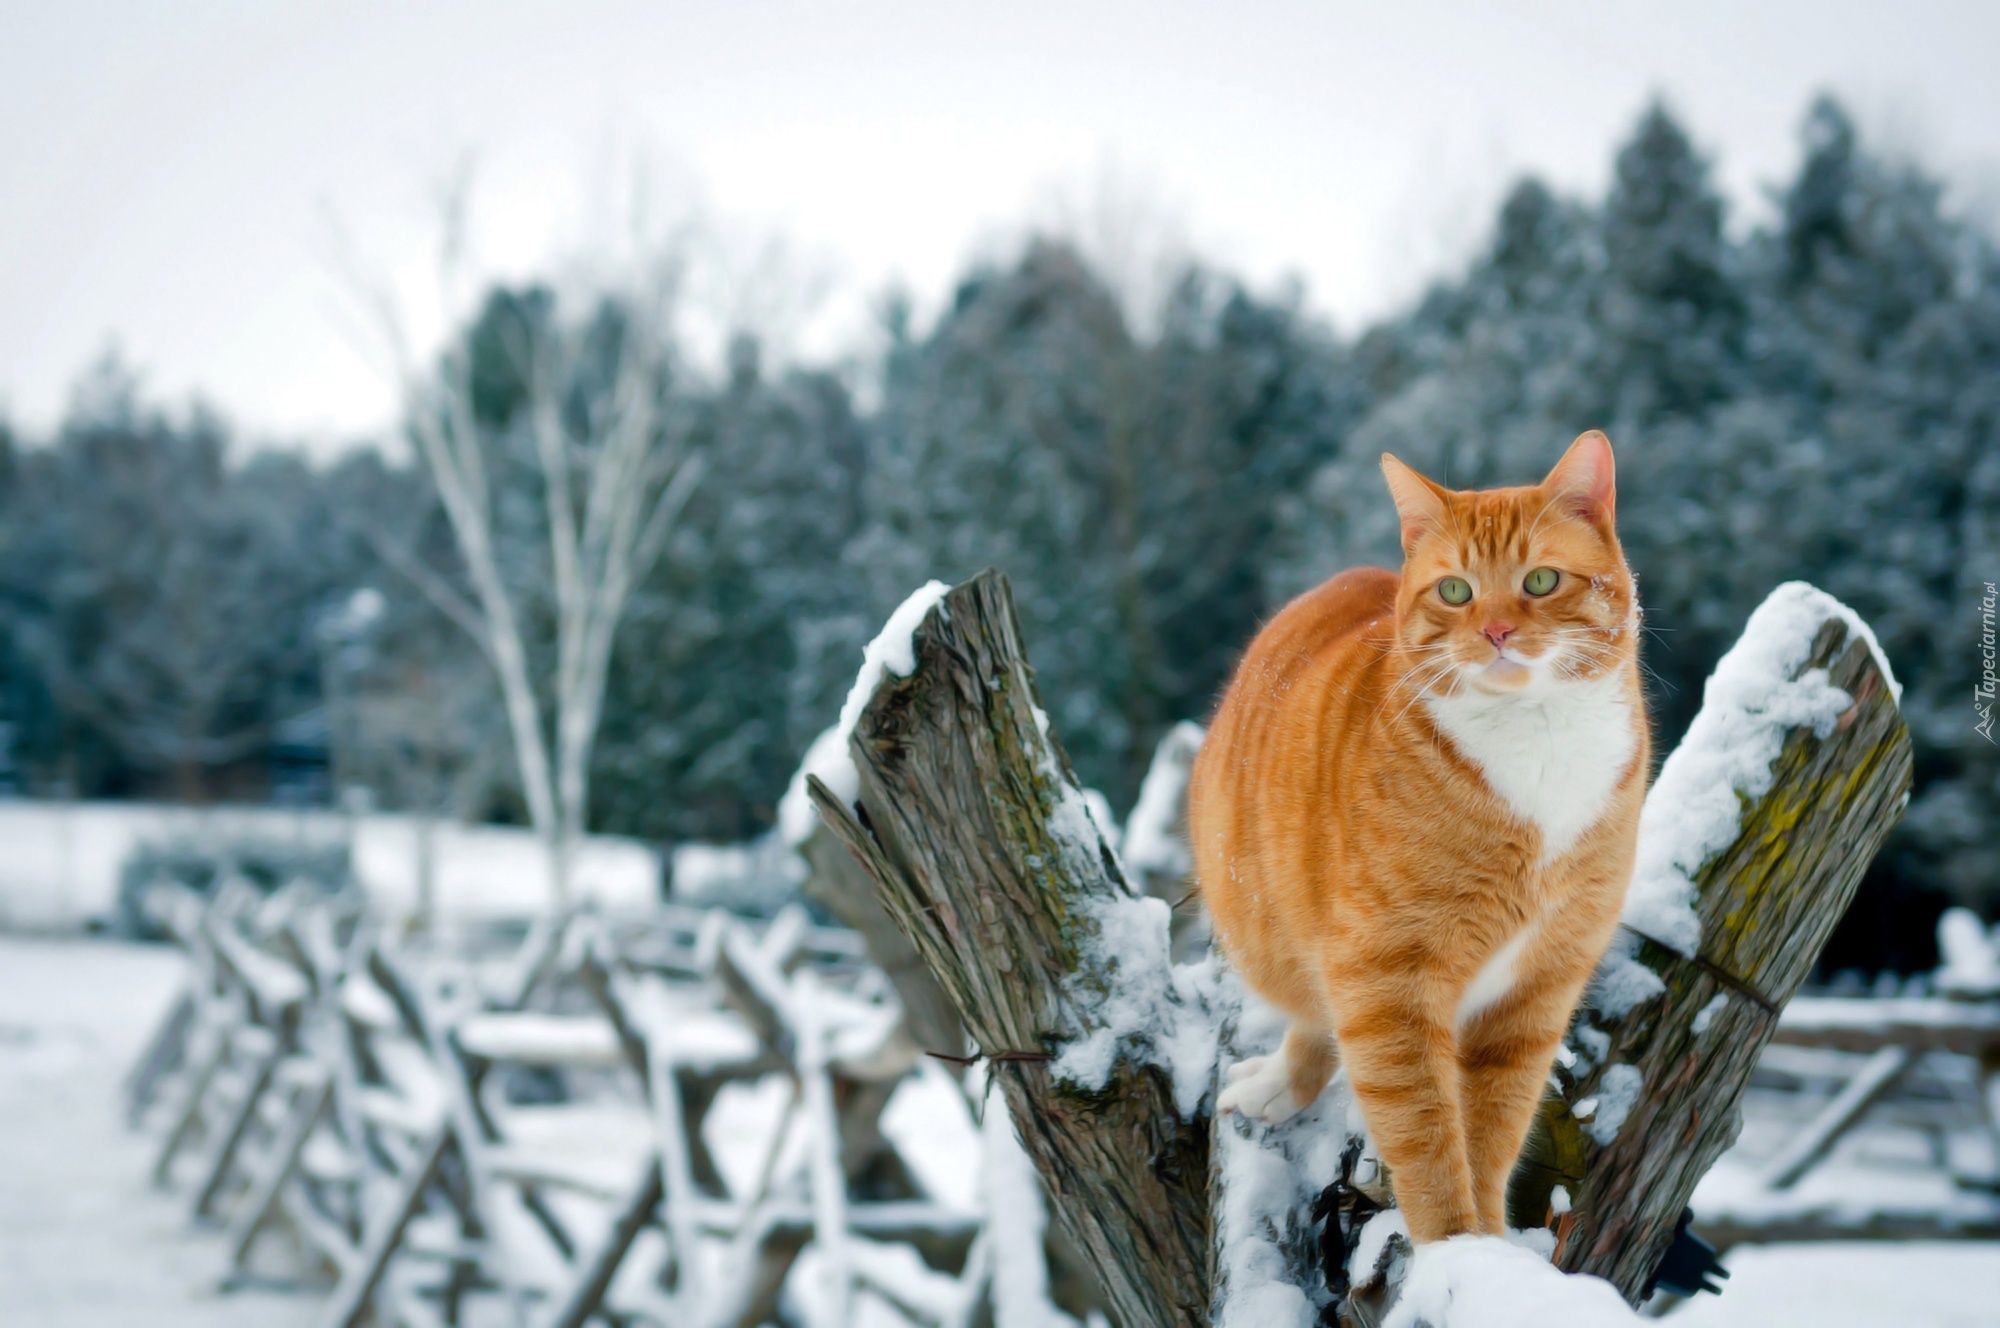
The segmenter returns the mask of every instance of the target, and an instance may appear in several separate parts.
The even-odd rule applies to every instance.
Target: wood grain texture
[[[1871,860],[1900,816],[1911,781],[1911,750],[1903,720],[1867,645],[1831,619],[1821,627],[1804,669],[1822,667],[1854,701],[1825,739],[1794,729],[1783,747],[1769,792],[1743,806],[1738,837],[1696,874],[1702,940],[1695,961],[1647,940],[1639,943],[1637,958],[1663,978],[1666,990],[1613,1021],[1583,1012],[1610,1037],[1609,1051],[1575,1075],[1559,1074],[1564,1091],[1545,1100],[1539,1129],[1511,1192],[1517,1225],[1546,1221],[1551,1187],[1560,1182],[1571,1196],[1572,1212],[1559,1220],[1558,1266],[1604,1276],[1637,1303],[1696,1184],[1739,1131],[1741,1099],[1759,1055],[1775,1031],[1778,1013],[1803,984]],[[1607,1066],[1634,1066],[1643,1076],[1643,1090],[1608,1147],[1599,1145],[1573,1113],[1573,1105],[1601,1092]],[[1726,998],[1698,1034],[1692,1029],[1697,1015],[1719,995]]]
[[[1108,846],[1059,834],[1054,818],[1077,788],[1063,752],[1046,734],[1007,583],[991,570],[952,590],[914,633],[916,668],[909,678],[886,677],[856,725],[849,747],[859,773],[858,809],[849,807],[815,779],[809,787],[822,817],[873,877],[882,903],[922,956],[992,1068],[1051,1198],[1056,1217],[1101,1281],[1121,1326],[1198,1325],[1207,1319],[1208,1143],[1206,1119],[1181,1121],[1166,1073],[1121,1057],[1104,1087],[1093,1092],[1056,1078],[1044,1059],[1088,1019],[1064,993],[1108,986],[1112,969],[1092,946],[1094,905],[1133,894]]]

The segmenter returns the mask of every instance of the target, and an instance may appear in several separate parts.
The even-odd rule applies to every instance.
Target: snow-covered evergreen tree
[[[1822,99],[1807,113],[1797,174],[1773,187],[1773,220],[1733,236],[1705,154],[1663,105],[1647,108],[1619,153],[1603,199],[1571,199],[1530,178],[1507,194],[1484,250],[1404,312],[1344,340],[1286,295],[1269,299],[1194,263],[1136,321],[1115,280],[1060,240],[1042,239],[968,274],[931,325],[890,300],[865,408],[838,372],[767,363],[746,337],[713,382],[667,355],[656,420],[709,465],[621,627],[592,768],[594,826],[663,838],[747,836],[766,826],[801,751],[835,715],[865,639],[914,585],[998,566],[1012,578],[1050,717],[1085,780],[1128,806],[1155,742],[1177,720],[1204,716],[1242,643],[1285,598],[1355,563],[1396,564],[1396,522],[1377,469],[1385,450],[1460,488],[1534,481],[1581,429],[1606,427],[1619,451],[1619,525],[1648,610],[1647,666],[1663,743],[1686,724],[1714,662],[1773,584],[1804,577],[1850,603],[1874,625],[1902,677],[1919,761],[1906,824],[1861,896],[1872,959],[1927,960],[1931,914],[1898,905],[1925,890],[2000,909],[2000,751],[1973,730],[1980,594],[2000,572],[2000,247],[1951,212],[1935,177],[1871,148],[1838,105]],[[256,744],[276,719],[327,700],[345,772],[395,804],[526,815],[491,753],[509,727],[476,656],[442,636],[392,570],[359,556],[358,516],[437,568],[452,569],[452,527],[417,474],[375,458],[318,473],[280,458],[232,465],[213,422],[165,423],[129,400],[80,412],[51,444],[0,445],[0,674],[18,776],[32,786],[125,791],[136,763]],[[615,380],[618,302],[559,330],[546,291],[495,291],[461,346],[492,481],[493,529],[523,609],[525,649],[543,675],[558,652],[540,460],[518,349],[523,332],[568,337],[561,409],[580,449]],[[329,675],[315,624],[363,587],[387,597],[352,670]],[[397,714],[440,721],[417,743]]]

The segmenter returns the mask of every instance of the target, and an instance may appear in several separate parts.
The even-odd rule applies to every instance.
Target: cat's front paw
[[[1248,1058],[1229,1067],[1225,1074],[1228,1084],[1217,1099],[1218,1114],[1234,1112],[1274,1125],[1289,1119],[1301,1109],[1291,1093],[1291,1077],[1288,1065],[1281,1055]]]

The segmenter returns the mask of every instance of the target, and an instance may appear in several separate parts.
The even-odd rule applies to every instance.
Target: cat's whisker
[[[1424,676],[1439,667],[1435,661],[1420,666],[1398,677],[1391,685],[1380,704],[1376,707],[1372,717],[1377,717],[1399,693],[1407,689],[1416,697],[1420,697],[1435,678],[1426,681]],[[1396,718],[1400,718],[1400,710]]]
[[[1413,647],[1400,652],[1411,657],[1415,661],[1407,671],[1398,677],[1396,686],[1405,685],[1411,677],[1419,674],[1440,662],[1440,657],[1446,664],[1455,660],[1455,648],[1449,643],[1440,643],[1432,646]]]
[[[1454,672],[1457,666],[1455,660],[1440,661],[1429,668],[1427,672],[1415,678],[1410,684],[1414,700],[1429,694],[1431,688]]]
[[[1378,717],[1397,696],[1407,689],[1420,696],[1423,688],[1417,684],[1420,676],[1435,665],[1428,664],[1400,676],[1392,682],[1381,702],[1377,705],[1371,717]]]
[[[1678,694],[1678,688],[1669,680],[1641,658],[1638,663],[1642,676],[1670,695]]]
[[[1441,664],[1433,666],[1428,676],[1422,678],[1419,684],[1412,686],[1412,695],[1404,705],[1388,722],[1391,727],[1397,724],[1417,702],[1429,694],[1430,687],[1450,673],[1456,665],[1456,660],[1447,660]],[[1410,684],[1410,676],[1406,675],[1402,685]]]

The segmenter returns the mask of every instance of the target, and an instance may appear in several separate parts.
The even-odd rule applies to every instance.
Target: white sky
[[[394,391],[340,274],[338,234],[406,289],[421,333],[439,184],[471,154],[478,252],[493,273],[531,273],[622,233],[614,200],[642,160],[661,218],[699,206],[738,273],[773,235],[830,284],[802,351],[851,340],[884,283],[899,279],[931,308],[969,257],[1006,245],[1025,223],[1109,190],[1171,219],[1197,250],[1267,285],[1297,273],[1312,304],[1347,328],[1398,305],[1478,240],[1508,179],[1529,168],[1572,190],[1601,190],[1612,153],[1650,93],[1663,90],[1717,162],[1741,220],[1796,162],[1795,128],[1816,89],[1841,91],[1871,133],[1916,149],[1990,205],[2000,139],[2000,4],[1897,3],[1478,4],[914,3],[437,3],[0,0],[0,408],[33,430],[57,418],[76,374],[113,341],[169,399],[199,392],[254,432],[330,444],[388,420]]]

